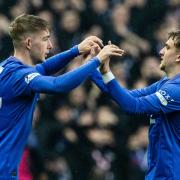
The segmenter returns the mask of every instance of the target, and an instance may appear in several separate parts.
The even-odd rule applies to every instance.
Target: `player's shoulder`
[[[6,75],[10,73],[11,74],[15,74],[15,73],[19,75],[22,74],[30,72],[35,71],[35,68],[24,64],[20,61],[14,57],[12,56],[10,56],[10,57],[1,63],[0,64],[0,70],[4,72],[5,76]]]
[[[15,58],[16,57],[11,56],[10,57],[6,59],[0,63],[0,66],[3,66],[4,68],[6,67],[10,67],[13,66],[11,67],[16,66],[22,64],[22,63]]]
[[[5,84],[10,83],[10,84],[14,82],[14,83],[21,80],[22,79],[24,79],[27,75],[31,75],[31,78],[35,76],[36,75],[33,75],[38,73],[36,69],[36,68],[26,65],[21,62],[15,58],[13,57],[11,57],[0,63],[0,77],[1,83]]]
[[[177,75],[173,77],[172,78],[167,80],[165,84],[162,85],[164,86],[162,86],[160,91],[164,93],[164,94],[168,94],[170,97],[169,93],[170,94],[179,98],[180,98],[180,92],[179,94],[180,90],[180,75]]]
[[[168,81],[168,83],[175,84],[179,85],[180,87],[180,74],[178,74],[176,75]]]
[[[5,74],[11,72],[11,73],[19,69],[25,68],[26,66],[21,62],[15,58],[11,56],[9,58],[0,63],[1,72],[2,70]]]

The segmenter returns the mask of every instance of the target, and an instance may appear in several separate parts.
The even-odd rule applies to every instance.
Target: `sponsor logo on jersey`
[[[163,106],[167,106],[168,102],[173,102],[174,101],[171,97],[166,91],[160,90],[159,91],[155,93],[158,98]]]
[[[25,77],[25,81],[28,85],[36,76],[41,75],[38,73],[33,73],[28,75]]]

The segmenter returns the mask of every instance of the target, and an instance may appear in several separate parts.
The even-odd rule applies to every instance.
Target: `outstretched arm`
[[[100,62],[97,58],[94,58],[87,63],[80,67],[76,69],[64,74],[57,77],[47,76],[42,76],[40,75],[35,78],[34,79],[30,84],[30,87],[32,91],[42,93],[50,93],[67,92],[73,89],[79,85],[88,78],[89,75],[99,66]]]
[[[136,97],[140,97],[149,95],[156,92],[157,88],[157,84],[159,84],[159,80],[158,82],[154,83],[151,85],[147,87],[139,89],[129,90],[128,91],[132,96]],[[163,80],[164,79],[160,80],[163,81]]]
[[[74,58],[80,54],[78,48],[78,46],[75,46],[69,50],[63,52],[55,55],[47,59],[47,60],[40,64],[37,64],[36,67],[37,71],[44,75],[51,75],[57,72],[64,67]]]
[[[121,51],[118,47],[110,45],[108,45],[103,48],[96,57],[90,60],[90,61],[76,69],[57,77],[47,76],[38,73],[38,71],[34,68],[23,68],[19,70],[15,73],[13,74],[14,80],[13,82],[12,80],[12,93],[16,96],[23,94],[29,95],[33,92],[42,93],[51,93],[66,92],[76,87],[89,77],[89,76],[92,72],[96,70],[97,67],[107,59],[107,57],[112,56],[112,55],[119,56],[121,55]]]
[[[110,73],[104,76],[106,79],[107,86],[110,97],[111,97],[126,111],[132,113],[141,113],[154,114],[162,112],[167,113],[171,112],[175,110],[180,110],[179,104],[180,102],[180,96],[177,92],[179,91],[175,91],[172,89],[180,89],[177,84],[169,84],[171,83],[166,84],[160,88],[160,89],[153,93],[149,95],[140,97],[135,97],[130,94],[126,89],[122,88],[120,84],[114,79],[111,79],[113,75],[109,76]],[[108,81],[108,78],[110,78],[110,81]]]
[[[51,75],[57,72],[62,68],[66,66],[72,59],[81,54],[83,55],[84,54],[89,53],[89,52],[93,46],[98,45],[102,47],[103,46],[102,42],[103,41],[95,36],[91,36],[82,41],[79,45],[75,46],[69,50],[58,54],[53,56],[49,58],[44,62],[40,64],[36,65],[36,68],[41,74],[46,75]]]
[[[128,90],[126,89],[130,95],[134,96],[135,97],[140,97],[148,95],[156,92],[157,86],[157,82],[149,86],[144,88],[132,90]],[[99,70],[95,70],[97,71],[94,71],[92,75],[90,76],[90,80],[96,84],[101,91],[107,94],[109,93],[108,90],[107,86],[106,85],[103,80],[102,75]]]
[[[37,70],[34,68],[23,68],[19,70],[15,73],[13,75],[12,88],[9,90],[12,90],[12,94],[15,96],[24,95],[31,95],[35,93],[54,93],[67,92],[78,86],[80,84],[85,80],[86,80],[89,75],[100,65],[100,61],[96,57],[85,64],[76,69],[62,75],[56,77],[50,76],[45,76],[41,74],[39,74]]]

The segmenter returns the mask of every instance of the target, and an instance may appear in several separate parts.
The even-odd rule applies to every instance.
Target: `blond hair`
[[[44,30],[49,30],[50,32],[50,26],[47,21],[37,16],[33,15],[25,14],[23,14],[15,18],[15,20],[11,22],[9,29],[9,33],[13,41],[14,46],[18,46],[19,43],[25,35],[35,33]]]

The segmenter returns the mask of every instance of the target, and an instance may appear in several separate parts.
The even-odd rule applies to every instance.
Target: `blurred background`
[[[48,95],[42,94],[34,115],[34,128],[31,133],[21,162],[19,175],[21,180],[131,180],[143,180],[147,166],[146,154],[147,154],[149,118],[143,115],[135,115],[127,114],[105,95],[101,93],[97,87],[90,81],[86,81],[83,85],[77,88],[68,94]],[[0,0],[0,60],[2,61],[13,53],[12,43],[8,34],[8,27],[11,20],[23,13],[28,13],[37,15],[47,20],[52,25],[52,40],[54,47],[50,55],[55,54],[68,49],[77,44],[86,37],[90,35],[95,35],[102,39],[106,45],[109,39],[110,41],[126,51],[124,58],[112,58],[111,63],[111,69],[120,83],[125,87],[131,89],[144,87],[158,80],[164,75],[159,69],[159,52],[167,38],[167,33],[180,28],[180,0]],[[74,59],[65,69],[58,73],[63,73],[78,67],[81,63],[82,57]]]

